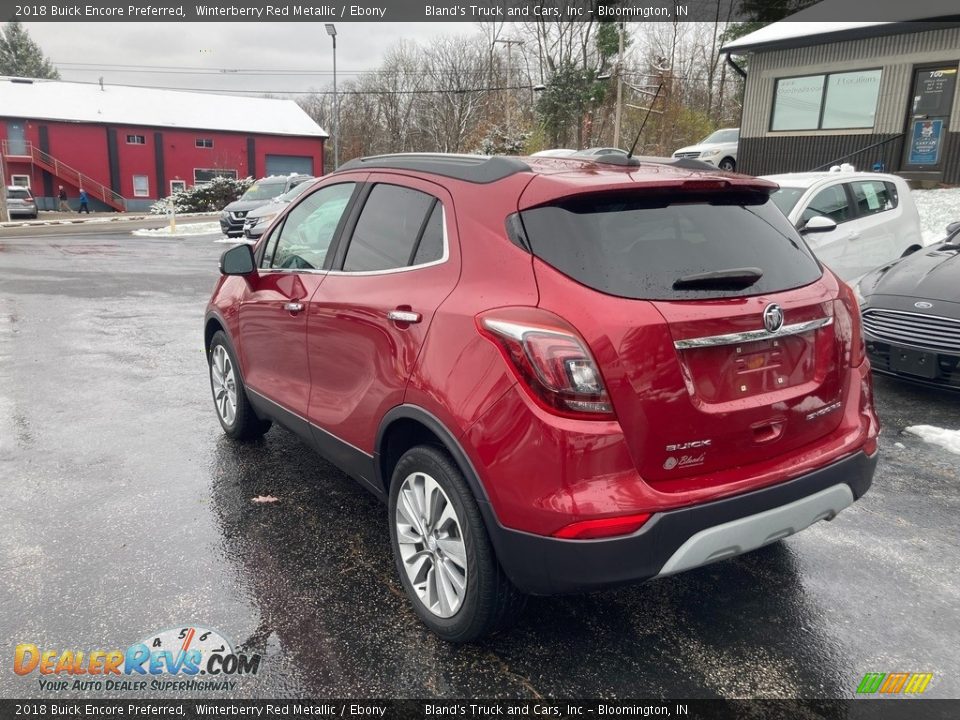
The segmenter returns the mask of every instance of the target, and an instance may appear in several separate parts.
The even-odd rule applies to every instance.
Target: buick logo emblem
[[[766,330],[771,333],[775,333],[782,328],[784,321],[783,311],[779,305],[775,303],[771,303],[763,310],[763,323]]]
[[[914,303],[914,307],[921,309],[929,309],[933,307],[933,303],[922,301]]]

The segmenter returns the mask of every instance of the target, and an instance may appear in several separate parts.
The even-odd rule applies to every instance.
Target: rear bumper
[[[496,526],[488,529],[502,566],[512,582],[525,592],[542,595],[578,592],[645,580],[682,571],[752,550],[798,531],[822,519],[830,519],[864,494],[871,484],[878,456],[859,453],[784,483],[729,498],[656,514],[635,534],[621,538],[577,541],[540,536]]]

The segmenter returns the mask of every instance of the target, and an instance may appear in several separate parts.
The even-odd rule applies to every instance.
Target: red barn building
[[[131,87],[0,77],[0,146],[8,185],[29,185],[41,209],[56,209],[58,187],[63,184],[74,208],[81,186],[89,193],[92,209],[141,210],[173,192],[221,175],[241,178],[296,173],[323,175],[323,149],[327,133],[293,101]]]

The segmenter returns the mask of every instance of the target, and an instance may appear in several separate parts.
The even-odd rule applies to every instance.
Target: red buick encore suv
[[[254,247],[240,245],[225,252],[205,321],[205,338],[215,407],[224,432],[237,440],[263,435],[274,421],[295,433],[388,504],[389,533],[400,579],[419,618],[444,639],[465,642],[503,626],[522,608],[524,595],[575,592],[669,575],[762,547],[840,512],[868,490],[876,464],[878,426],[856,299],[851,290],[819,262],[769,198],[773,183],[718,171],[690,161],[607,157],[587,160],[398,154],[355,160],[322,179],[281,213]]]

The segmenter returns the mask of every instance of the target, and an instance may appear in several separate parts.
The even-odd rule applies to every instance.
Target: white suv
[[[739,128],[727,128],[718,130],[697,144],[679,149],[672,154],[674,158],[696,159],[715,166],[722,170],[732,172],[736,170],[739,135]]]
[[[763,176],[781,186],[771,197],[792,224],[803,234],[814,253],[844,280],[851,281],[884,263],[923,247],[920,218],[909,187],[901,177],[888,174],[857,172],[848,166],[826,172],[811,172]],[[829,229],[819,226],[815,232],[805,226],[815,217],[826,218],[836,224]]]

